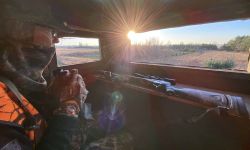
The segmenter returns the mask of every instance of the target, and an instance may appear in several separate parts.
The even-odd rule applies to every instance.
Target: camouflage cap
[[[63,21],[60,21],[53,17],[51,8],[47,0],[1,0],[0,3],[0,22],[3,22],[7,20],[16,20],[21,21],[28,22],[39,25],[48,27],[57,30],[57,31],[70,33],[72,32]]]

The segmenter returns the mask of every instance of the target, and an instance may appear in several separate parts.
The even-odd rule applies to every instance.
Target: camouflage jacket
[[[36,118],[37,124],[37,128],[31,129],[27,129],[24,125],[27,118],[26,117],[24,112],[15,102],[15,98],[10,90],[4,84],[0,82],[0,144],[0,150],[29,150],[33,149],[42,150],[76,150],[80,149],[80,132],[80,121],[76,118],[61,115],[53,116],[45,125],[43,120],[40,116],[38,111],[30,104],[28,100],[22,97],[23,102],[30,113]]]

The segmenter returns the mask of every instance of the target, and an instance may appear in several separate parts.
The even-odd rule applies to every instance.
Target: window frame
[[[140,64],[156,65],[163,66],[168,66],[189,68],[210,70],[219,71],[229,71],[237,73],[246,73],[250,75],[250,69],[248,72],[248,69],[250,65],[250,61],[247,59],[245,60],[247,64],[247,67],[243,69],[232,68],[226,69],[228,68],[222,69],[220,69],[210,68],[206,66],[201,66],[189,64],[182,65],[178,64],[163,62],[145,61],[138,61],[134,59],[130,58],[129,63]],[[181,26],[177,26],[169,28],[161,28],[148,31],[144,32],[140,32],[140,34],[161,30],[165,30],[169,29],[180,28],[188,26],[196,26],[209,24],[214,23],[221,23],[219,22],[206,22],[208,23],[197,24],[185,25]],[[220,51],[220,46],[218,46],[220,44],[206,43],[200,43],[200,45],[205,44],[217,45],[218,48],[218,51]],[[227,23],[233,21],[242,21],[242,19],[237,19],[233,20],[223,20]],[[228,42],[231,40],[235,39],[238,36],[248,36],[247,34],[245,35],[238,35],[232,39],[231,38]],[[246,52],[244,51],[239,51],[235,50],[237,51],[227,51],[230,52]],[[190,43],[191,46],[193,44],[196,45],[196,43]],[[249,58],[250,56],[250,47],[249,49]],[[142,46],[145,46],[141,43],[136,43],[138,44],[142,44]],[[187,43],[183,45],[189,45],[189,43]],[[245,19],[250,21],[250,18]],[[153,39],[156,37],[152,36]],[[133,46],[133,44],[130,45]],[[171,44],[174,45],[176,44]],[[227,50],[222,50],[225,51]],[[226,44],[225,42],[224,44]],[[176,45],[178,45],[177,43]],[[222,43],[221,45],[223,45]],[[213,59],[212,57],[211,59]]]
[[[95,61],[91,62],[82,63],[76,64],[65,65],[59,66],[58,64],[58,60],[57,62],[58,57],[57,53],[55,53],[55,59],[56,67],[59,68],[66,68],[77,67],[78,69],[78,66],[85,65],[87,65],[98,64],[102,62],[104,58],[103,59],[102,45],[101,38],[98,36],[86,36],[80,35],[82,36],[76,35],[72,35],[68,36],[63,36],[59,38],[60,41],[60,38],[68,37],[77,38],[94,38],[98,39],[99,47],[100,60]],[[56,52],[56,47],[55,46],[55,50]]]

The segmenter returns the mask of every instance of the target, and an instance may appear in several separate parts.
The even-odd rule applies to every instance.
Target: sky
[[[226,43],[237,36],[250,35],[250,19],[246,20],[240,20],[223,22],[211,23],[207,24],[193,25],[181,27],[171,28],[158,30],[142,33],[136,33],[132,35],[131,39],[131,43],[143,43],[147,40],[151,38],[157,38],[163,43],[180,44],[178,43],[189,44],[201,44],[201,43],[221,45]],[[64,38],[60,39],[60,43],[56,45],[60,45],[73,46],[71,45],[77,46],[81,43],[86,46],[86,45],[91,46],[97,46],[99,42],[98,39],[94,39],[86,38],[82,39],[78,38]]]
[[[164,29],[147,32],[138,34],[140,33],[135,34],[134,38],[132,38],[132,43],[138,43],[142,42],[143,43],[146,39],[153,38],[157,38],[161,41],[165,43],[178,44],[182,42],[182,43],[187,44],[191,43],[195,44],[198,43],[202,43],[219,44],[217,45],[223,44],[236,37],[237,36],[250,35],[250,19],[246,20],[241,20],[233,21],[221,22],[205,24],[195,25],[180,27]]]
[[[99,39],[95,38],[85,38],[69,37],[63,37],[65,38],[60,38],[59,41],[60,42],[55,45],[58,46],[80,46],[80,44],[81,42],[81,45],[86,46],[98,46],[99,44]]]

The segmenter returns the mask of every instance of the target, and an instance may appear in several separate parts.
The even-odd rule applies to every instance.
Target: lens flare
[[[124,109],[122,103],[123,99],[123,95],[119,91],[115,91],[110,94],[111,102],[108,106],[103,108],[98,114],[98,121],[99,127],[103,130],[108,133],[113,133],[123,128],[125,124],[125,118]]]
[[[118,91],[113,92],[111,95],[111,99],[112,97],[113,103],[117,104],[115,103],[120,103],[123,99],[123,95]]]

